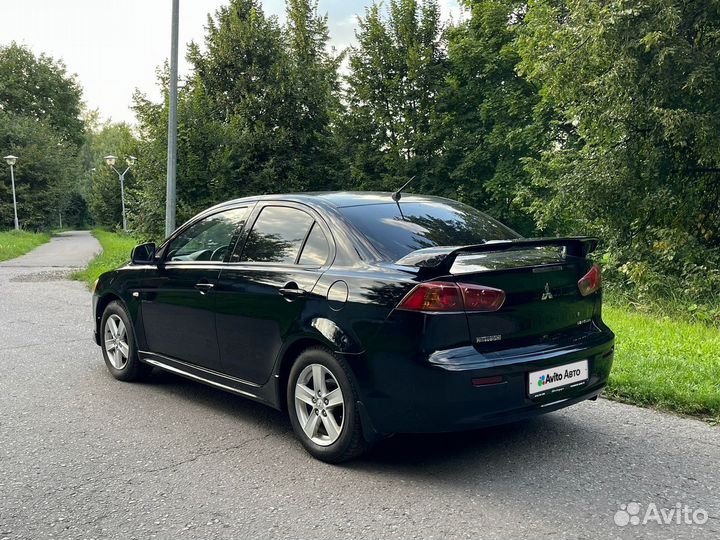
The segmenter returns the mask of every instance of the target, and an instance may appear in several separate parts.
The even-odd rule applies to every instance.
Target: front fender
[[[144,335],[141,318],[139,299],[133,297],[130,292],[126,280],[122,279],[117,271],[111,271],[101,276],[93,296],[92,306],[94,318],[95,341],[99,344],[100,323],[102,318],[105,307],[111,302],[115,300],[120,301],[127,313],[132,323],[135,336],[139,347],[143,347],[144,343]]]

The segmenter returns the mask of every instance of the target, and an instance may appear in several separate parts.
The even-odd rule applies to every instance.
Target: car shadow
[[[590,451],[597,446],[600,434],[586,428],[580,417],[560,412],[508,424],[469,431],[438,434],[405,434],[397,435],[374,444],[364,456],[340,466],[353,470],[426,475],[441,471],[447,476],[467,477],[469,469],[481,472],[503,469],[542,458],[552,463],[576,452]],[[295,440],[286,414],[259,403],[156,369],[149,382],[157,390],[163,391],[239,421],[257,425],[281,437],[287,437],[288,443],[296,446],[298,454],[304,455],[304,450]]]
[[[471,453],[491,453],[501,448],[515,447],[525,443],[539,434],[546,419],[540,418],[467,431],[443,433],[413,434],[400,434],[379,442],[369,451],[367,459],[377,464],[397,465],[420,464],[425,465],[446,460],[449,455],[456,457]]]
[[[212,409],[214,413],[222,414],[245,422],[258,424],[266,428],[279,433],[291,430],[290,424],[284,413],[266,405],[186,378],[160,369],[154,369],[151,376],[145,384],[152,386],[154,391],[161,391],[183,399],[194,405]]]
[[[494,475],[528,470],[526,465],[548,459],[548,464],[560,463],[559,456],[573,454],[569,449],[561,447],[567,439],[561,433],[573,433],[573,447],[584,437],[583,428],[576,422],[564,416],[551,414],[521,421],[468,431],[434,434],[401,434],[377,443],[368,453],[347,466],[359,471],[383,473],[394,472],[406,477],[419,477],[436,476],[450,482],[473,484]],[[581,450],[589,451],[594,443],[591,437],[579,445]]]

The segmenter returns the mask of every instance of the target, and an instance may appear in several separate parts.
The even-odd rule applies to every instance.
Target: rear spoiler
[[[597,247],[598,239],[590,237],[560,237],[558,238],[546,238],[505,240],[489,241],[482,244],[463,246],[441,246],[416,250],[396,261],[395,265],[415,267],[419,269],[421,274],[431,274],[435,276],[449,274],[456,259],[459,255],[550,247],[562,247],[568,256],[585,257]]]

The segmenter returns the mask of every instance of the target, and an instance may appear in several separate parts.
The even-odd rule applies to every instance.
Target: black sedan
[[[587,258],[597,241],[586,237],[527,239],[476,209],[444,198],[383,193],[343,192],[252,197],[230,201],[206,210],[183,225],[159,247],[148,243],[134,248],[130,264],[102,275],[94,287],[95,336],[111,375],[127,382],[143,379],[156,367],[286,410],[298,439],[315,458],[338,463],[358,455],[372,442],[399,432],[438,432],[468,429],[526,418],[597,397],[605,386],[612,364],[615,337],[601,319],[601,270]]]

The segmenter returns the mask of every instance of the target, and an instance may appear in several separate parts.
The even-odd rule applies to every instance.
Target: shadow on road
[[[492,474],[496,468],[506,469],[514,463],[526,463],[541,458],[562,459],[593,452],[602,434],[588,430],[577,418],[555,412],[535,419],[471,431],[440,434],[427,434],[397,435],[374,445],[366,455],[342,466],[354,470],[370,472],[391,471],[410,474],[432,476],[441,470],[445,481],[451,479],[472,481],[472,474],[483,475]],[[299,453],[305,452],[295,440],[286,415],[267,406],[194,382],[173,374],[155,370],[149,384],[157,391],[170,393],[195,405],[203,406],[226,415],[233,421],[258,425],[294,445]]]
[[[200,405],[211,409],[215,412],[224,414],[237,420],[236,421],[276,426],[278,433],[291,428],[285,414],[262,404],[253,401],[185,378],[156,368],[148,382],[147,386],[153,386],[155,390],[172,394],[196,405]]]

